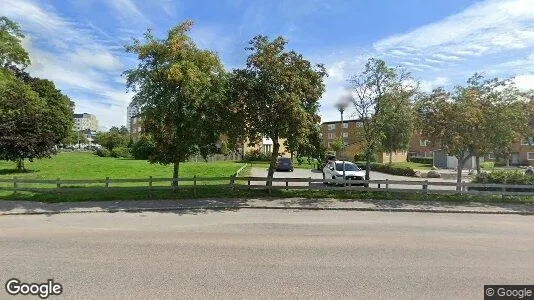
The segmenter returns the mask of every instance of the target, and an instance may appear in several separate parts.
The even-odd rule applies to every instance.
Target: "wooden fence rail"
[[[0,179],[0,190],[23,191],[73,190],[68,185],[96,184],[99,186],[76,186],[76,190],[108,190],[113,188],[122,187],[126,184],[130,183],[143,185],[128,186],[128,188],[153,190],[183,188],[192,188],[196,190],[202,188],[202,183],[206,183],[210,186],[228,187],[234,189],[281,189],[288,190],[297,189],[320,190],[346,190],[406,192],[412,193],[416,192],[424,194],[450,194],[499,195],[504,196],[509,195],[534,196],[534,185],[469,183],[463,182],[458,184],[454,182],[436,182],[425,180],[352,180],[309,178],[273,178],[269,180],[265,177],[239,177],[239,173],[247,166],[245,165],[230,177],[181,177],[177,179],[169,178],[156,178],[152,177],[131,179],[119,178],[92,179],[88,180],[82,179],[36,179],[24,178]],[[45,187],[27,186],[29,184],[48,185]],[[154,183],[166,183],[169,185],[161,186]],[[173,187],[173,182],[178,182],[178,187]],[[271,187],[266,185],[267,181],[272,183]]]

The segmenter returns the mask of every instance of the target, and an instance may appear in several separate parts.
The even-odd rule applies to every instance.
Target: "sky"
[[[314,64],[324,64],[329,75],[325,80],[326,90],[321,100],[320,114],[323,121],[339,120],[339,113],[334,106],[346,92],[348,77],[361,71],[368,57],[381,57],[391,66],[404,66],[419,83],[422,90],[429,91],[438,86],[449,88],[463,83],[476,71],[491,77],[513,77],[518,87],[522,89],[534,88],[534,0],[494,0],[480,1],[458,0],[439,1],[415,0],[193,0],[0,0],[0,13],[19,23],[26,36],[23,42],[33,63],[28,69],[33,76],[50,79],[76,103],[75,113],[91,113],[97,116],[102,130],[126,124],[126,108],[133,95],[126,90],[123,72],[136,65],[136,57],[124,52],[124,45],[141,36],[148,27],[158,36],[163,38],[169,29],[187,19],[195,21],[190,35],[199,47],[216,51],[227,70],[243,67],[246,59],[248,41],[256,35],[283,36],[288,40],[287,48],[301,53]],[[352,116],[349,109],[345,118]]]

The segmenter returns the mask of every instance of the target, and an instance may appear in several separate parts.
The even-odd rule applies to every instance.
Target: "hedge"
[[[505,184],[528,185],[534,185],[534,176],[525,174],[524,171],[513,170],[513,171],[500,170],[496,170],[490,173],[484,172],[476,175],[474,179],[470,182],[475,183],[484,183]],[[473,190],[496,191],[502,190],[501,188],[489,187],[471,187],[468,189]],[[534,189],[530,188],[525,189],[519,188],[507,188],[504,190],[511,192],[534,192]]]
[[[401,167],[389,165],[390,164],[371,163],[370,167],[372,171],[375,171],[388,174],[395,175],[403,176],[416,177],[416,172],[414,169],[407,167]]]
[[[408,157],[408,161],[411,162],[426,164],[432,165],[433,163],[433,158],[431,157]]]

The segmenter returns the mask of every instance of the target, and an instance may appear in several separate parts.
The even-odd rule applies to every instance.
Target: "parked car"
[[[328,162],[323,169],[323,179],[343,179],[343,166],[345,166],[345,179],[354,181],[363,180],[365,179],[365,172],[354,163],[347,161],[341,161],[333,160]],[[361,183],[355,182],[354,185],[362,185],[368,188],[368,184]]]
[[[281,157],[277,159],[275,167],[276,171],[288,171],[292,172],[293,171],[293,167],[292,160],[289,158]]]

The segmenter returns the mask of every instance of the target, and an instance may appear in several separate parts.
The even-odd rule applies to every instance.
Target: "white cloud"
[[[75,110],[95,114],[103,124],[116,124],[119,119],[123,125],[125,121],[112,114],[123,115],[122,108],[126,106],[131,98],[131,94],[124,93],[124,85],[118,84],[122,67],[120,56],[115,52],[117,45],[105,39],[101,31],[96,30],[94,26],[87,26],[75,23],[58,15],[53,8],[49,7],[44,4],[29,0],[14,0],[2,3],[0,7],[0,15],[5,15],[20,23],[27,37],[23,40],[23,44],[30,54],[32,64],[28,69],[33,76],[50,79],[77,104]],[[72,95],[91,95],[82,100]]]
[[[416,53],[420,56],[432,56],[436,59],[447,61],[455,61],[469,57],[517,49],[522,49],[534,46],[534,1],[528,0],[492,0],[477,3],[457,14],[448,17],[440,21],[423,26],[407,33],[393,36],[383,39],[374,43],[374,47],[377,51],[397,55],[399,48],[404,47],[416,49]]]
[[[419,87],[422,91],[426,92],[430,92],[434,89],[438,87],[442,87],[448,84],[449,82],[448,78],[444,77],[437,77],[431,80],[421,80],[419,83]]]
[[[135,20],[141,21],[145,23],[149,23],[148,19],[139,9],[133,1],[129,0],[106,0],[105,2],[112,8],[114,9],[118,17],[120,17],[121,21],[125,22],[129,22]]]
[[[516,76],[514,79],[514,81],[517,87],[522,90],[534,90],[534,74],[528,74],[524,75]]]

